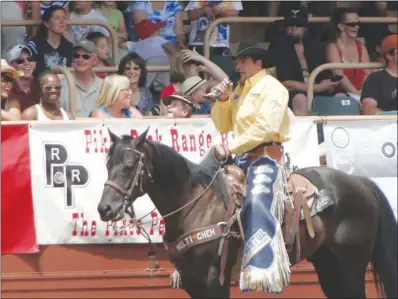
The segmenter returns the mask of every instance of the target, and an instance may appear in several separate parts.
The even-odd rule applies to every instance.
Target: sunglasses
[[[18,59],[14,60],[15,62],[16,63],[20,65],[21,64],[25,63],[26,61],[29,62],[30,62],[34,61],[32,57],[22,58],[24,57],[19,57]]]
[[[354,27],[358,26],[359,27],[360,26],[360,22],[346,22],[348,23],[344,23],[342,24],[346,25],[350,27]]]
[[[1,77],[1,81],[4,83],[12,83],[14,80],[14,78],[7,74],[2,74]]]
[[[62,89],[62,85],[58,84],[53,85],[51,84],[47,84],[43,86],[43,89],[47,92],[49,92],[53,90],[54,88],[55,90],[56,91],[60,91]]]
[[[74,59],[79,59],[81,57],[85,60],[91,59],[89,58],[92,57],[88,54],[80,54],[74,53],[73,56]]]

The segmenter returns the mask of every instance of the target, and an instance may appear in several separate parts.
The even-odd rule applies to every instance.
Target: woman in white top
[[[61,107],[59,101],[62,89],[59,78],[56,74],[48,70],[42,73],[38,78],[38,82],[41,95],[40,103],[29,107],[23,111],[22,116],[22,120],[36,120],[40,121],[55,120],[70,120],[74,118]]]

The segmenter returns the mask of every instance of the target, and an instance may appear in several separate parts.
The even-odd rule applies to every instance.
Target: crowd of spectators
[[[258,15],[264,7],[263,16],[284,15],[283,20],[275,22],[266,27],[267,36],[262,41],[269,41],[268,53],[274,62],[267,67],[267,72],[276,77],[289,90],[290,100],[289,105],[295,115],[302,116],[309,115],[307,92],[309,75],[317,67],[327,62],[362,63],[377,61],[385,63],[385,67],[380,70],[368,69],[341,69],[324,71],[316,79],[314,87],[315,96],[338,97],[347,97],[361,102],[362,114],[376,114],[380,111],[397,111],[397,35],[389,31],[388,24],[374,24],[374,28],[360,24],[361,15],[386,16],[387,2],[383,1],[364,3],[356,2],[346,5],[316,5],[315,1],[270,2],[266,4],[255,2],[249,5],[243,1],[146,1],[15,1],[1,2],[2,20],[41,20],[40,26],[3,27],[1,31],[2,37],[1,77],[2,81],[1,104],[1,120],[66,120],[85,118],[140,118],[156,115],[173,118],[205,117],[210,114],[213,103],[207,95],[215,85],[226,78],[230,78],[235,85],[240,84],[239,75],[234,69],[234,62],[231,47],[231,25],[219,23],[210,34],[210,60],[203,56],[204,35],[211,22],[220,17],[237,16]],[[114,65],[111,36],[107,29],[101,26],[87,24],[79,25],[68,25],[67,20],[93,20],[107,22],[117,35],[117,46],[121,60]],[[76,94],[76,111],[71,114],[69,103],[69,86],[66,78],[51,71],[54,66],[73,67],[73,82]],[[308,23],[310,16],[331,16],[330,23],[325,26]],[[117,66],[117,73],[94,72],[94,67]],[[147,72],[147,66],[170,66],[170,72]],[[369,5],[375,7],[373,14]]]

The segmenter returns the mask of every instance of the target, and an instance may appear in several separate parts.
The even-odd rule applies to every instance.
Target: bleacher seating
[[[350,97],[335,97],[319,96],[315,96],[312,104],[311,113],[314,115],[319,115],[323,116],[328,115],[361,115],[360,105],[358,101]]]

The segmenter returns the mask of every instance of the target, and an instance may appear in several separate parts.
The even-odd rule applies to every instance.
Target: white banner
[[[371,178],[382,190],[389,200],[391,206],[397,219],[397,124],[396,120],[377,120],[357,121],[328,121],[324,126],[324,133],[327,150],[327,165],[353,175],[363,176]]]
[[[147,243],[129,216],[115,223],[110,221],[105,223],[100,220],[97,210],[107,173],[105,166],[106,151],[111,146],[107,128],[120,135],[124,134],[137,136],[150,127],[149,138],[170,146],[191,161],[198,163],[212,146],[221,142],[228,143],[228,138],[233,138],[232,134],[225,136],[217,132],[210,119],[187,119],[181,120],[152,119],[139,121],[131,120],[116,120],[77,122],[57,122],[32,124],[30,131],[30,141],[33,197],[37,238],[38,244],[114,243]],[[291,167],[319,166],[319,159],[316,124],[311,120],[292,119],[291,140],[285,144],[285,151]],[[156,211],[142,220],[142,222],[153,221],[143,225],[154,242],[162,242],[161,236],[164,230],[164,223],[155,219],[161,215]],[[146,194],[133,203],[137,218],[142,217],[155,207]]]

